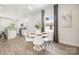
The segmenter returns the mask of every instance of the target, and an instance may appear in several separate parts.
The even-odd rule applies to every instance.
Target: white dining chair
[[[44,41],[42,35],[42,33],[38,33],[40,34],[36,34],[34,40],[33,38],[34,50],[39,51],[44,49],[44,45],[43,47]]]

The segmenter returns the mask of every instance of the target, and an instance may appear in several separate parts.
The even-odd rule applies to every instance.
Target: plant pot
[[[39,30],[36,31],[37,35],[38,34],[42,32]]]

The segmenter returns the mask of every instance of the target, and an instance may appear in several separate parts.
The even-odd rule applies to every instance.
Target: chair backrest
[[[44,44],[44,40],[43,39],[42,34],[36,34],[34,39],[33,42],[35,45],[40,45]]]

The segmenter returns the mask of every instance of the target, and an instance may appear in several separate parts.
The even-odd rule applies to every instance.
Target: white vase
[[[41,33],[40,29],[36,31],[37,34]]]

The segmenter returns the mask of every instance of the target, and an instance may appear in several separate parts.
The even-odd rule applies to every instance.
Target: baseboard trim
[[[63,41],[60,40],[59,42],[65,44],[71,45],[74,46],[79,47],[79,43],[75,42]]]

